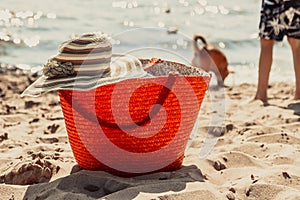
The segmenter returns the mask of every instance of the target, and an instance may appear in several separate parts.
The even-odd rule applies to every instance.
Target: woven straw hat
[[[23,92],[20,96],[38,96],[42,93],[54,90],[70,90],[74,89],[81,90],[89,90],[106,84],[115,83],[126,79],[144,77],[148,75],[143,69],[141,62],[133,56],[129,55],[114,55],[112,58],[112,46],[110,42],[110,38],[107,35],[99,33],[87,33],[65,42],[61,45],[58,51],[58,54],[49,59],[47,63],[43,67],[43,75]]]

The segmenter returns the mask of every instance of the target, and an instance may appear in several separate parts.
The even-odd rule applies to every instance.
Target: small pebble
[[[234,125],[232,124],[227,124],[226,127],[226,132],[228,132],[234,129]]]
[[[228,190],[231,191],[232,193],[236,193],[236,190],[232,187]]]
[[[289,174],[286,172],[282,172],[283,177],[286,179],[290,179],[291,178]]]
[[[215,161],[213,165],[214,168],[218,171],[225,169],[226,169],[226,166],[222,163],[219,161]]]
[[[226,196],[228,200],[235,200],[235,195],[234,194],[230,192],[231,193],[227,193]]]

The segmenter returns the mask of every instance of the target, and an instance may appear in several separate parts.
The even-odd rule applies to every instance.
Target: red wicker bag
[[[78,165],[83,169],[92,170],[103,170],[116,175],[129,176],[159,171],[170,171],[180,169],[183,160],[185,148],[196,119],[210,79],[208,75],[192,75],[192,68],[179,63],[167,61],[158,61],[156,67],[150,67],[147,71],[151,74],[159,73],[160,76],[130,79],[114,84],[105,85],[88,91],[68,90],[60,90],[59,93],[67,131],[71,147]],[[175,68],[179,74],[168,74],[168,70]],[[145,64],[150,60],[140,60]],[[161,70],[166,72],[163,76]]]

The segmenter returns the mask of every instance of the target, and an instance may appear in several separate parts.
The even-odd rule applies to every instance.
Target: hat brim
[[[127,79],[144,77],[147,75],[145,74],[141,74],[140,76],[128,77],[109,77],[101,78],[101,76],[76,76],[65,78],[61,78],[53,80],[54,79],[48,79],[47,77],[43,76],[39,78],[27,88],[24,91],[21,95],[21,97],[25,96],[29,96],[36,97],[44,93],[52,91],[61,90],[88,90],[96,88],[104,85],[116,83]]]
[[[117,83],[126,80],[134,78],[144,78],[156,76],[168,76],[169,72],[179,72],[180,75],[189,76],[195,75],[198,76],[210,76],[208,73],[204,72],[199,69],[195,67],[185,65],[180,63],[167,61],[169,62],[162,61],[157,63],[149,69],[145,71],[144,69],[150,61],[149,59],[139,59],[142,64],[142,68],[131,68],[128,70],[128,65],[114,65],[115,61],[119,58],[125,55],[113,55],[114,60],[110,63],[111,73],[110,77],[104,77],[100,74],[96,75],[89,75],[81,74],[80,72],[76,75],[58,78],[49,78],[42,76],[39,78],[27,88],[25,90],[20,96],[29,96],[36,97],[44,93],[52,91],[61,90],[88,90],[96,88],[104,85]]]
[[[27,88],[24,91],[20,96],[29,96],[36,97],[44,93],[52,91],[61,90],[88,90],[96,88],[104,85],[116,83],[125,80],[134,78],[138,78],[151,76],[144,71],[142,66],[139,67],[126,65],[122,59],[134,58],[133,56],[127,55],[113,55],[113,59],[107,68],[110,68],[110,75],[108,76],[104,73],[99,73],[86,75],[85,71],[78,71],[76,75],[54,78],[49,78],[43,75],[34,82]]]

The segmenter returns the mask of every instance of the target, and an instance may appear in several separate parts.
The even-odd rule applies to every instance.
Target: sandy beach
[[[292,100],[293,94],[293,85],[285,83],[274,83],[269,88],[270,106],[264,106],[260,101],[252,101],[256,86],[252,84],[244,84],[225,87],[226,112],[225,123],[225,130],[215,146],[206,158],[200,159],[198,155],[207,133],[210,123],[211,112],[208,92],[201,108],[201,114],[197,134],[185,156],[183,166],[180,170],[171,172],[163,172],[129,178],[122,178],[99,171],[91,171],[81,170],[77,165],[69,145],[63,117],[58,96],[55,92],[45,94],[38,98],[21,98],[20,94],[37,76],[27,75],[18,70],[9,70],[0,73],[0,94],[1,98],[0,111],[0,196],[0,200],[39,199],[156,199],[162,200],[201,199],[271,199],[281,200],[286,199],[300,199],[300,134],[300,102]]]

